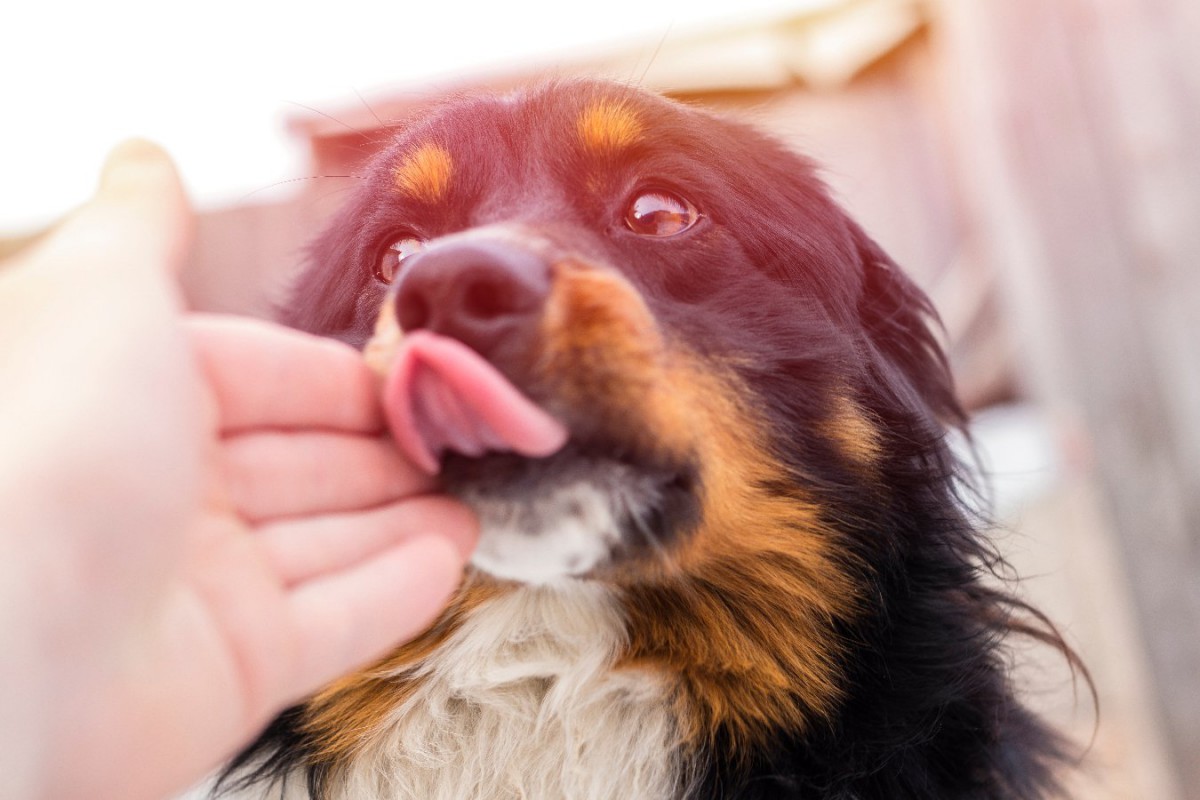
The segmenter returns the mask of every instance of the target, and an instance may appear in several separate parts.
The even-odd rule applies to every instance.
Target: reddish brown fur
[[[724,729],[733,756],[763,744],[763,737],[781,722],[803,731],[812,717],[830,715],[841,691],[837,661],[842,648],[831,623],[854,616],[858,589],[840,555],[838,535],[823,521],[817,508],[797,495],[780,496],[764,488],[785,479],[785,469],[764,459],[760,430],[751,411],[738,405],[732,382],[714,386],[707,373],[699,371],[671,386],[688,398],[689,424],[706,435],[699,455],[702,523],[672,559],[674,570],[657,581],[638,581],[627,586],[631,647],[625,663],[630,666],[652,665],[678,678],[679,694],[676,699],[687,737],[710,743]]]
[[[829,715],[839,694],[837,658],[842,650],[830,623],[854,616],[857,588],[842,559],[837,534],[823,522],[816,506],[795,494],[776,495],[762,487],[792,482],[781,465],[767,461],[764,427],[741,398],[750,397],[726,367],[703,362],[682,347],[665,342],[635,289],[616,274],[576,265],[561,266],[543,323],[545,347],[543,370],[553,382],[556,395],[622,427],[622,436],[642,436],[662,453],[691,456],[700,466],[702,526],[669,554],[667,561],[624,566],[619,572],[630,622],[630,646],[621,666],[663,671],[677,682],[676,703],[685,737],[711,740],[721,728],[729,732],[736,750],[758,745],[770,726],[784,722],[799,731],[810,715]],[[870,430],[861,412],[848,400],[836,422],[847,438]],[[736,610],[705,586],[737,591]],[[874,452],[862,444],[861,455]]]
[[[882,456],[879,430],[865,410],[857,403],[845,395],[840,395],[835,402],[834,414],[827,427],[827,433],[853,461],[864,467],[870,467],[878,463]]]
[[[678,406],[679,397],[663,390],[670,378],[670,356],[649,311],[635,289],[616,274],[571,261],[556,264],[554,286],[541,321],[542,350],[538,368],[539,378],[550,389],[555,402],[575,410],[586,411],[598,427],[639,439],[635,444],[669,454],[689,453],[695,433]]]
[[[432,143],[425,143],[406,154],[404,158],[393,170],[394,184],[398,189],[414,199],[427,204],[433,204],[443,199],[448,191],[454,168],[453,160],[449,152],[442,146]]]
[[[619,100],[601,100],[590,104],[580,115],[577,122],[577,129],[580,140],[588,150],[600,153],[609,153],[633,145],[642,134],[643,126],[635,110]]]

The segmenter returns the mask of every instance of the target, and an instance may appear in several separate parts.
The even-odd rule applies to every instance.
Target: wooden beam
[[[1033,395],[1082,419],[1091,439],[1095,469],[1129,580],[1157,696],[1154,710],[1165,731],[1171,765],[1184,798],[1200,799],[1200,50],[1200,4],[1185,0],[938,0],[937,32],[947,57],[947,118],[958,131],[957,156],[976,234],[983,239],[1005,284]]]

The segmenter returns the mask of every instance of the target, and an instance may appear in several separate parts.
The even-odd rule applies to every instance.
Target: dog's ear
[[[383,288],[375,284],[370,271],[362,265],[361,221],[368,216],[370,198],[366,192],[357,192],[307,248],[306,265],[294,278],[285,303],[276,308],[276,318],[284,324],[304,331],[338,339],[360,347],[366,339],[383,293]]]
[[[858,310],[870,347],[874,350],[876,371],[903,406],[912,411],[921,411],[943,425],[959,428],[965,425],[966,415],[957,399],[947,358],[938,338],[941,322],[929,298],[865,232],[855,226],[854,233],[864,277]]]

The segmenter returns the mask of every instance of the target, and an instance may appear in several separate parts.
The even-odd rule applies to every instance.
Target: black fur
[[[832,721],[815,723],[801,735],[782,729],[747,764],[724,759],[716,742],[696,798],[840,800],[1035,800],[1056,792],[1056,771],[1068,760],[1064,743],[1015,698],[1004,645],[1011,634],[1029,635],[1062,651],[1074,667],[1083,667],[1042,616],[999,588],[993,574],[1004,569],[962,497],[972,492],[947,442],[947,431],[966,425],[936,334],[936,318],[927,298],[832,200],[806,161],[740,124],[604,83],[567,83],[532,89],[514,104],[487,98],[461,99],[409,126],[400,141],[432,134],[480,157],[436,218],[389,198],[386,154],[314,248],[313,262],[282,315],[292,325],[362,345],[385,292],[371,275],[379,249],[401,228],[432,237],[491,222],[516,220],[540,228],[620,270],[636,286],[663,327],[706,356],[738,355],[739,372],[772,423],[776,453],[836,522],[869,605],[855,623],[838,623],[849,650],[842,665],[846,696]],[[570,143],[581,97],[622,96],[649,122],[642,142],[602,174],[606,191],[596,196],[575,185],[593,167],[576,163]],[[702,226],[668,247],[649,248],[615,228],[616,211],[645,180],[690,198],[704,213]],[[812,434],[827,417],[834,387],[847,387],[881,433],[879,474],[869,479],[829,440]],[[309,747],[292,711],[280,718],[234,766],[258,765],[253,777],[280,776],[305,767]],[[318,793],[325,777],[319,765],[309,771],[310,786]]]

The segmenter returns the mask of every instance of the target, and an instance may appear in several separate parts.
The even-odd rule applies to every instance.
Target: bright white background
[[[238,2],[234,0],[182,3],[159,0],[78,0],[66,4],[52,0],[6,0],[0,26],[0,236],[45,224],[88,196],[107,149],[120,140],[136,134],[164,144],[179,163],[192,196],[201,208],[269,198],[283,188],[271,186],[302,173],[303,155],[284,131],[284,120],[308,107],[332,112],[390,85],[412,86],[497,67],[551,66],[618,45],[642,47],[648,59],[661,39],[719,25],[742,23],[833,3],[828,0],[558,0],[497,0],[474,2],[329,0],[325,2]]]

